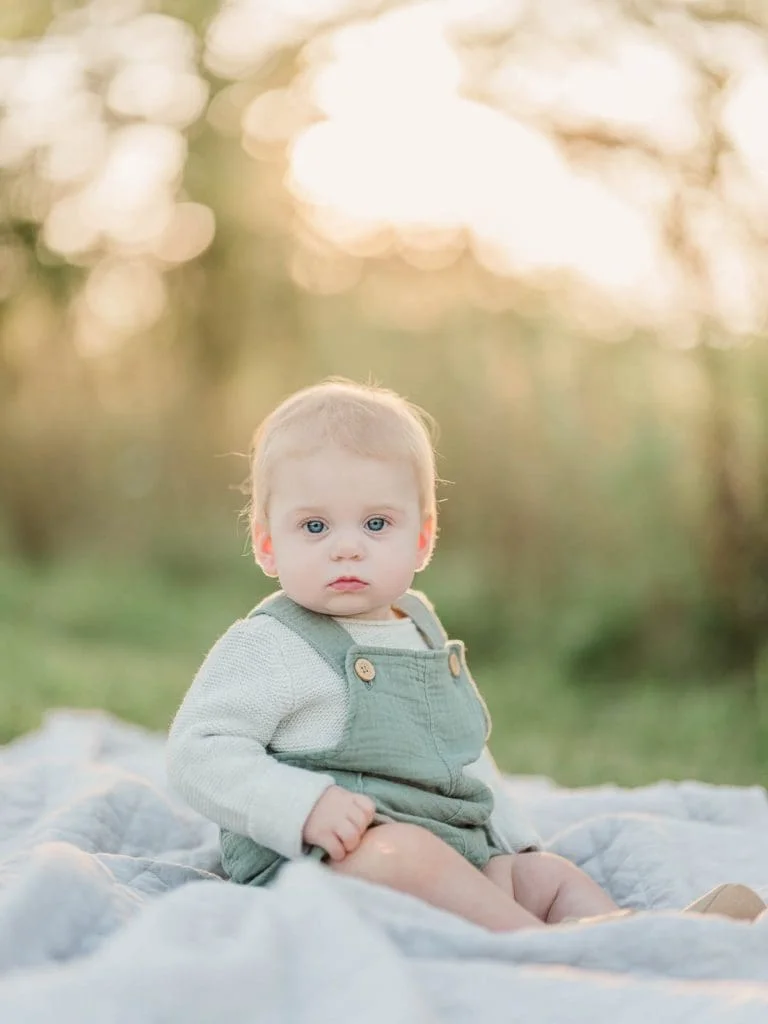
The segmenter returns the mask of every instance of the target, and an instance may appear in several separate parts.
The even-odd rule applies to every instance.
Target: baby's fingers
[[[356,809],[362,813],[365,823],[368,824],[372,821],[376,811],[375,802],[368,797],[361,795],[356,795],[354,799],[354,805]]]
[[[360,845],[361,837],[365,830],[366,825],[360,826],[353,821],[349,820],[340,824],[335,830],[335,834],[342,844],[347,853],[354,851]]]
[[[358,834],[362,835],[368,828],[371,823],[373,816],[357,807],[353,807],[348,810],[346,817],[349,822],[356,828]]]
[[[333,861],[339,861],[343,860],[347,852],[343,843],[335,833],[327,832],[318,844],[324,850]]]

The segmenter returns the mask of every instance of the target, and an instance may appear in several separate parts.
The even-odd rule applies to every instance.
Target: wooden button
[[[459,657],[454,650],[450,655],[448,661],[449,669],[453,677],[457,678],[461,672],[461,663]]]
[[[375,678],[376,672],[374,665],[368,659],[360,657],[354,663],[354,670],[357,676],[363,681],[369,683]]]

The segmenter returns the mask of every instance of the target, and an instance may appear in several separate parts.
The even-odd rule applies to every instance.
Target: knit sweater
[[[172,785],[194,809],[223,828],[243,835],[291,859],[302,855],[302,834],[307,818],[323,792],[335,782],[332,776],[278,762],[269,751],[296,752],[333,748],[341,739],[349,705],[347,684],[305,640],[268,614],[236,621],[209,651],[171,725],[167,747],[167,769]],[[491,829],[501,848],[513,850],[539,846],[539,838],[503,788],[500,775],[487,748],[479,760],[465,769],[486,783],[495,795]],[[421,650],[427,646],[411,619],[376,620],[337,619],[357,645]]]

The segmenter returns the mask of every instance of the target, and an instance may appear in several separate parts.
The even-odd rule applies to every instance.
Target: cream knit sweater
[[[340,741],[348,709],[347,684],[299,635],[270,616],[262,615],[235,622],[208,653],[172,723],[167,748],[167,765],[170,782],[193,808],[225,829],[244,835],[291,859],[303,853],[302,831],[308,816],[321,794],[334,783],[332,776],[280,763],[268,751],[295,752],[329,748]],[[493,790],[495,802],[491,825],[496,839],[504,849],[517,850],[540,845],[538,836],[503,789],[501,777],[487,749],[478,761],[467,768]],[[337,619],[358,645],[423,650],[426,644],[410,619],[379,621]]]

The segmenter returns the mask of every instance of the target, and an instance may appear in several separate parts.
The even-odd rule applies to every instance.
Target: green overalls
[[[462,642],[449,640],[426,598],[410,590],[394,607],[412,620],[428,645],[427,651],[358,646],[347,631],[331,617],[308,611],[280,592],[265,599],[248,616],[269,614],[301,636],[348,683],[349,711],[341,740],[334,748],[296,753],[268,750],[281,763],[332,775],[339,786],[369,796],[376,804],[376,822],[406,822],[424,826],[449,844],[475,866],[482,868],[492,856],[504,852],[492,843],[488,825],[494,801],[489,787],[462,770],[481,756],[491,727],[487,710],[467,669]],[[222,867],[234,882],[260,886],[273,879],[287,859],[245,836],[221,830]],[[307,848],[309,856],[323,856],[323,851]]]

